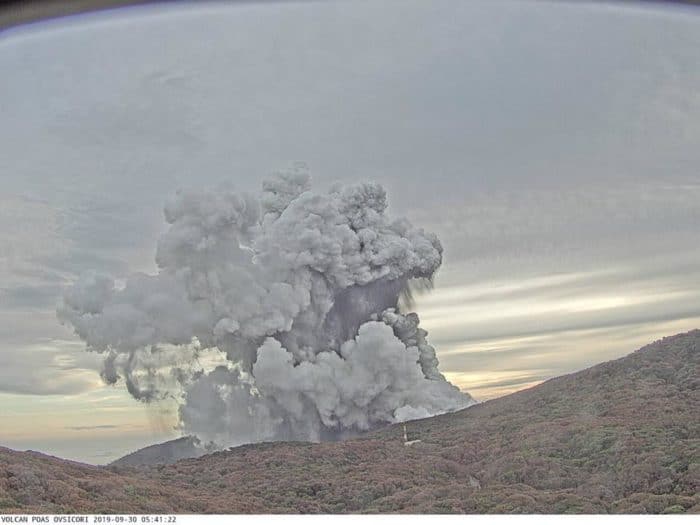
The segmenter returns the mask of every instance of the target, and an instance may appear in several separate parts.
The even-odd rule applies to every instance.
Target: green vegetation
[[[423,442],[405,448],[400,424],[341,443],[284,443],[249,445],[167,465],[92,467],[32,453],[20,453],[0,448],[0,512],[57,512],[306,513],[700,513],[700,330],[654,343],[626,357],[455,413],[407,423],[409,435]]]

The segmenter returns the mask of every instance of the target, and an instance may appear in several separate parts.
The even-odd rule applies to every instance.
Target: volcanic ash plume
[[[409,290],[411,280],[430,280],[441,263],[442,246],[436,236],[414,227],[406,220],[388,218],[386,194],[380,185],[369,183],[334,188],[327,193],[311,192],[309,176],[298,166],[263,183],[263,191],[257,198],[225,189],[179,192],[165,205],[165,217],[170,226],[158,243],[156,261],[159,269],[156,275],[134,274],[119,288],[111,278],[92,274],[83,276],[65,295],[58,317],[71,324],[90,350],[105,354],[103,377],[110,384],[123,379],[132,396],[145,401],[174,397],[180,401],[179,417],[182,430],[221,447],[251,442],[288,439],[313,440],[336,439],[384,424],[433,415],[466,407],[474,400],[444,379],[417,315],[398,312],[399,298]],[[218,367],[201,364],[218,356]]]

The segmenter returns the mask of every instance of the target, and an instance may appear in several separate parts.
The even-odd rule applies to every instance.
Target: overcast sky
[[[256,190],[264,176],[297,160],[306,161],[317,185],[373,179],[388,188],[391,211],[439,234],[446,252],[433,292],[419,297],[415,306],[448,378],[480,400],[496,396],[627,353],[662,336],[700,327],[700,15],[692,8],[520,2],[429,1],[277,3],[131,8],[0,32],[0,445],[33,449],[90,462],[105,462],[141,446],[174,437],[172,406],[146,406],[129,398],[122,386],[104,387],[99,376],[100,360],[55,319],[62,288],[90,269],[123,277],[134,271],[154,271],[155,240],[164,230],[162,203],[179,187],[210,186],[226,180],[242,190]]]

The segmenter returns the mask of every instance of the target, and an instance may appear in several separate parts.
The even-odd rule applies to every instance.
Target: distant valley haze
[[[417,312],[445,380],[482,402],[624,355],[656,339],[700,327],[700,13],[694,8],[643,3],[465,2],[440,0],[389,2],[180,3],[126,8],[14,27],[0,32],[0,247],[0,446],[35,451],[100,465],[145,446],[179,437],[177,399],[167,398],[147,403],[133,399],[122,380],[108,386],[101,376],[105,355],[89,352],[70,324],[56,318],[65,293],[88,272],[112,276],[119,289],[135,271],[156,275],[156,245],[170,230],[163,213],[178,190],[205,192],[227,185],[235,193],[259,194],[263,180],[280,171],[308,167],[314,193],[325,195],[335,186],[374,182],[386,189],[387,217],[408,219],[412,225],[436,235],[443,250],[430,290],[415,288],[409,311]],[[398,229],[397,237],[412,239],[414,252],[428,256],[424,237]],[[204,217],[213,208],[204,204],[191,216]],[[417,258],[407,272],[427,267]]]

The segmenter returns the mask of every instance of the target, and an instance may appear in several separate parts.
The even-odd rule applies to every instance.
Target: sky
[[[446,254],[432,291],[417,296],[415,306],[447,378],[482,401],[626,354],[661,337],[700,327],[700,13],[692,8],[584,3],[436,1],[201,4],[129,8],[63,19],[0,32],[0,410],[0,446],[36,450],[91,463],[105,463],[139,447],[176,437],[173,403],[146,405],[130,398],[122,385],[105,386],[99,375],[102,360],[55,318],[62,291],[83,272],[95,270],[123,278],[135,271],[153,272],[156,240],[165,230],[163,202],[177,190],[228,182],[244,191],[256,190],[264,177],[299,160],[307,164],[317,187],[361,180],[377,181],[387,188],[391,211],[440,236]]]

